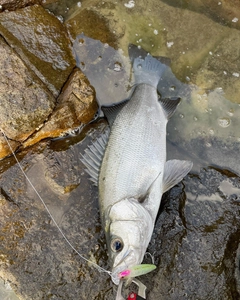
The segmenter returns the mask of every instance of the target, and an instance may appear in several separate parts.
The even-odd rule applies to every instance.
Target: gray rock
[[[239,287],[237,283],[239,276],[239,254],[238,249],[240,242],[240,221],[239,217],[240,207],[239,191],[240,187],[238,176],[227,171],[209,168],[201,170],[200,175],[190,175],[178,186],[174,188],[165,196],[167,201],[157,222],[153,240],[150,248],[154,253],[158,263],[158,272],[152,277],[153,281],[150,287],[149,299],[190,299],[239,299]]]
[[[50,218],[42,204],[12,158],[1,161],[1,169],[6,171],[1,174],[0,185],[1,189],[0,208],[0,243],[1,263],[0,276],[8,281],[20,299],[94,299],[98,297],[102,299],[114,297],[114,291],[109,277],[81,259],[69,246],[65,241]],[[72,244],[85,258],[95,261],[103,267],[107,269],[107,259],[103,233],[101,227],[98,213],[97,194],[97,189],[91,185],[80,161],[80,153],[86,146],[90,142],[90,136],[86,138],[83,143],[78,143],[84,136],[83,132],[79,137],[71,137],[51,143],[51,148],[45,143],[32,148],[32,153],[22,152],[21,163],[35,187],[43,198],[56,221]],[[92,138],[96,135],[91,133]]]

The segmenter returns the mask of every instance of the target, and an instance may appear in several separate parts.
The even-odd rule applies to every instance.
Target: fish
[[[157,87],[167,66],[149,54],[145,56],[139,56],[132,58],[132,70],[134,78],[131,97],[117,104],[101,107],[108,121],[109,125],[104,133],[88,147],[82,157],[82,161],[85,166],[91,180],[98,187],[99,199],[99,206],[102,225],[105,232],[112,280],[118,286],[122,278],[119,274],[126,270],[141,264],[152,236],[157,215],[163,194],[183,179],[190,171],[193,165],[191,161],[179,160],[166,160],[166,128],[168,121],[175,111],[181,99],[177,97],[170,99],[163,99],[158,96]]]

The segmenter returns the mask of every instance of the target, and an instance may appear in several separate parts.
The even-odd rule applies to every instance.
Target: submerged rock
[[[239,28],[239,24],[238,20],[240,20],[240,5],[239,1],[231,0],[211,1],[213,0],[191,0],[193,1],[185,0],[177,2],[172,0],[163,0],[163,2],[176,7],[193,11],[204,14],[208,17],[212,19],[212,20],[225,26],[228,26],[232,28]]]
[[[69,10],[69,15],[65,22],[73,39],[83,31],[85,35],[100,40],[104,43],[107,42],[107,33],[112,31],[117,39],[115,44],[118,48],[122,49],[127,57],[127,48],[130,42],[143,48],[156,56],[164,56],[171,59],[171,65],[173,72],[179,80],[185,83],[191,83],[198,86],[204,92],[221,87],[226,93],[226,98],[233,102],[239,103],[239,67],[238,50],[240,46],[240,39],[239,30],[234,29],[240,22],[237,13],[239,5],[236,1],[221,1],[221,6],[216,2],[210,4],[210,0],[202,1],[180,1],[176,3],[170,0],[160,1],[151,1],[146,5],[145,1],[133,2],[132,8],[126,3],[99,2],[92,0],[92,4],[91,9],[82,5],[73,11]],[[87,26],[88,22],[83,22],[85,13],[88,14],[89,10],[93,13],[101,17],[108,26],[106,33],[106,37],[99,33],[93,21],[95,31],[91,30]],[[231,22],[231,26],[222,26],[222,22],[221,15],[213,20],[209,16],[210,12],[214,11],[216,16],[220,10],[228,15],[228,7],[232,12],[229,16],[237,22]],[[205,7],[205,11],[200,9],[201,5]],[[234,10],[236,13],[234,19]],[[189,9],[194,6],[194,9]]]
[[[109,19],[104,17],[94,6],[90,8],[88,4],[87,5],[83,3],[83,6],[74,10],[66,22],[67,28],[72,40],[75,40],[76,36],[82,33],[94,39],[101,40],[102,43],[106,43],[115,48],[117,47],[118,36],[112,31],[109,23],[110,21]],[[116,5],[108,3],[108,4],[114,7]]]

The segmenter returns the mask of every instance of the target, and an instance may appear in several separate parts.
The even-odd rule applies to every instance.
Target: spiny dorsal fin
[[[90,179],[97,187],[98,183],[98,179],[101,165],[105,150],[107,142],[108,142],[110,131],[109,127],[107,127],[102,135],[95,141],[90,145],[88,147],[85,151],[84,155],[82,155],[82,157],[81,162],[85,165],[86,169],[86,172],[90,175]]]
[[[159,102],[164,110],[164,111],[166,115],[167,119],[170,119],[171,117],[174,113],[177,107],[181,100],[181,98],[177,97],[173,98],[169,99],[170,98],[164,99],[160,99]]]
[[[192,168],[193,164],[191,161],[178,160],[174,159],[176,160],[170,160],[165,163],[163,178],[163,193],[167,191],[182,180],[189,172]]]
[[[112,126],[113,122],[114,122],[117,115],[120,111],[125,105],[129,100],[128,99],[119,103],[109,106],[101,106],[101,108],[108,121],[110,127]]]

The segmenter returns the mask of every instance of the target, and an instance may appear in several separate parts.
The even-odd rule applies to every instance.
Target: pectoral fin
[[[172,187],[181,181],[188,173],[191,169],[193,165],[194,164],[190,161],[178,160],[170,160],[165,163],[163,179],[163,193],[167,191]]]

